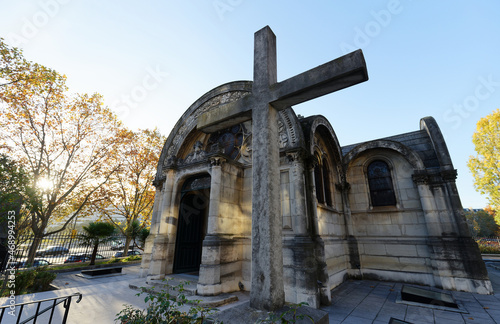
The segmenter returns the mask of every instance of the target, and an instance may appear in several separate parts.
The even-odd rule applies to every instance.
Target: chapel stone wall
[[[413,168],[407,160],[399,153],[385,149],[373,149],[362,154],[351,162],[347,171],[347,180],[351,186],[349,197],[350,204],[353,233],[357,240],[359,255],[359,275],[366,279],[389,279],[430,285],[434,285],[431,266],[430,253],[427,242],[428,232],[417,186],[412,180]],[[381,160],[387,163],[390,168],[396,201],[395,206],[387,206],[375,207],[370,204],[370,190],[366,172],[368,164],[376,160]]]

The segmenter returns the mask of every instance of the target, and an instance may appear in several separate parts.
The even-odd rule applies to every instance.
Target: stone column
[[[223,181],[223,172],[222,167],[225,159],[221,157],[213,157],[211,160],[211,176],[210,201],[208,217],[207,234],[203,242],[202,259],[199,272],[199,278],[197,286],[197,293],[204,296],[220,294],[222,290],[221,283],[221,266],[220,262],[221,246],[221,240],[219,236],[218,224],[220,212],[220,202],[222,193]]]
[[[291,177],[291,214],[293,221],[293,234],[285,236],[283,239],[285,281],[286,283],[286,295],[287,301],[296,303],[305,302],[311,307],[320,308],[320,300],[318,292],[318,262],[316,259],[315,243],[308,232],[308,228],[307,203],[304,159],[303,158],[304,153],[299,151],[286,153],[288,160],[291,165],[290,169]]]
[[[296,235],[306,235],[308,226],[307,221],[307,214],[306,189],[304,162],[300,152],[288,152],[287,156],[291,166],[290,170],[292,177],[291,183],[292,187],[291,191],[293,204],[292,205],[291,212],[293,220],[293,230]]]

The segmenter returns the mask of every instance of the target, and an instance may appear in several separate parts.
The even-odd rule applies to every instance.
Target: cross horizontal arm
[[[207,133],[210,133],[236,125],[246,121],[251,120],[252,114],[252,95],[246,95],[246,96],[236,101],[221,105],[209,112],[203,114],[198,117],[197,129]]]
[[[270,102],[276,109],[280,110],[351,86],[368,80],[368,75],[366,65],[363,54],[361,50],[357,50],[348,54],[307,71],[271,86],[272,95],[270,96],[274,99]]]

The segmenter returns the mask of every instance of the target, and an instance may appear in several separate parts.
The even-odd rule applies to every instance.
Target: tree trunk
[[[124,249],[123,256],[123,257],[127,257],[128,253],[128,249],[131,241],[131,237],[130,236],[126,236]]]
[[[96,253],[97,255],[98,247],[98,243],[96,243],[95,245],[94,243],[93,252],[92,250],[91,260],[89,265],[95,265]]]
[[[36,256],[36,252],[42,241],[43,237],[43,235],[40,235],[36,233],[35,232],[33,242],[30,247],[28,255],[27,264],[33,264],[34,260]]]

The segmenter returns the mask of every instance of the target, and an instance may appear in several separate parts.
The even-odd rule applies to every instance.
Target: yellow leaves
[[[497,209],[500,207],[500,109],[497,109],[487,116],[478,120],[476,131],[473,135],[473,141],[477,155],[469,157],[468,166],[475,180],[474,184],[477,190],[483,194],[487,194],[491,205]]]

